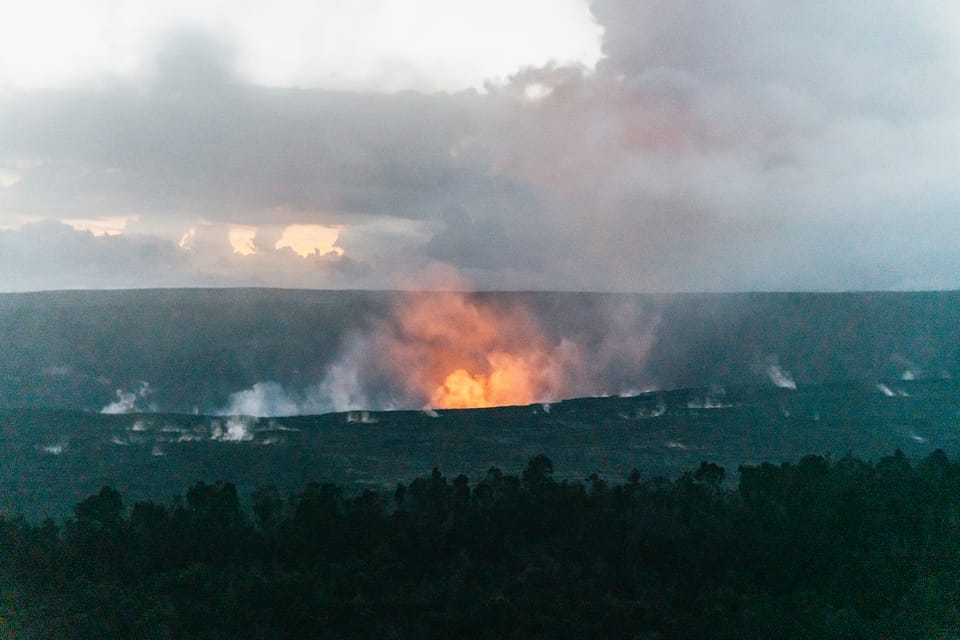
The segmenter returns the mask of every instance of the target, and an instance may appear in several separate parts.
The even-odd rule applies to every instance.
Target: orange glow
[[[434,293],[430,294],[410,294],[398,310],[398,325],[381,347],[392,356],[396,371],[412,392],[423,397],[430,408],[471,408],[527,404],[556,400],[567,386],[570,366],[576,355],[569,343],[562,341],[552,344],[542,334],[534,320],[522,308],[501,308],[464,293]]]
[[[471,374],[464,369],[458,369],[448,375],[442,384],[435,389],[431,396],[431,406],[437,408],[477,408],[498,406],[531,404],[539,400],[532,381],[538,376],[528,365],[524,358],[505,353],[495,352],[488,356],[490,374]]]
[[[486,396],[485,386],[487,381],[485,376],[473,376],[464,369],[458,369],[448,375],[443,384],[434,391],[431,397],[431,406],[445,408],[464,408],[485,407],[492,406]]]
[[[344,250],[336,245],[340,235],[338,229],[321,225],[309,224],[300,225],[291,225],[284,228],[281,236],[275,245],[276,249],[288,247],[300,256],[305,258],[315,254],[321,256],[332,252],[343,256]]]

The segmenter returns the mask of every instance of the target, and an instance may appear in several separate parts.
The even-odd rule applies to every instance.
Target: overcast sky
[[[456,278],[479,288],[650,291],[914,289],[960,288],[960,6],[953,0],[846,2],[696,2],[681,0],[355,0],[266,0],[191,2],[184,0],[40,0],[5,9],[0,28],[0,290],[120,287],[253,285],[322,288],[440,287]]]

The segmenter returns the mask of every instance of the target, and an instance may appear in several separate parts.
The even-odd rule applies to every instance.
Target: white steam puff
[[[53,444],[47,445],[42,447],[41,449],[44,453],[52,455],[62,455],[66,447],[66,442],[62,440]]]
[[[790,373],[784,370],[777,364],[769,364],[766,372],[768,377],[777,387],[796,390],[797,386]]]
[[[349,367],[344,363],[337,363],[329,367],[322,382],[299,394],[288,390],[278,383],[271,381],[255,383],[251,388],[233,393],[229,397],[226,405],[212,412],[216,415],[231,416],[276,417],[303,415],[310,415],[357,410],[367,406],[364,393],[356,367]]]
[[[301,413],[301,408],[277,382],[257,382],[252,388],[236,392],[230,395],[227,406],[216,412],[220,415],[243,415],[259,417],[270,416],[287,416]]]
[[[901,389],[892,389],[887,385],[879,382],[876,386],[878,390],[886,397],[909,397],[909,394],[905,390]]]
[[[105,406],[101,409],[100,413],[105,414],[118,414],[139,413],[152,409],[149,407],[143,407],[141,401],[145,400],[151,393],[150,384],[142,380],[137,390],[132,392],[121,389],[116,390],[117,400]]]
[[[345,356],[327,368],[323,381],[308,392],[303,400],[300,413],[312,414],[347,411],[370,407],[370,402],[368,398],[358,365],[353,352],[360,348],[355,346],[350,348]]]
[[[376,424],[380,421],[376,417],[372,416],[369,411],[353,411],[348,413],[347,418],[347,424],[363,424],[367,425]]]
[[[247,442],[254,439],[253,428],[253,419],[246,416],[231,416],[223,426],[216,420],[211,426],[211,435],[209,439],[226,442]]]

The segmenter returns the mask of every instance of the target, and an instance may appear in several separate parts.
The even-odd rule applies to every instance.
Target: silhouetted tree
[[[552,461],[546,455],[541,454],[530,460],[527,467],[522,474],[522,480],[523,486],[527,491],[536,492],[552,481],[552,475],[554,470]]]
[[[285,502],[272,487],[253,493],[254,525],[243,515],[234,485],[196,483],[173,508],[139,501],[126,518],[119,494],[108,487],[78,504],[62,533],[51,520],[36,526],[0,515],[0,638],[195,638],[199,639],[395,637],[652,638],[900,638],[953,637],[960,628],[960,465],[938,451],[915,465],[900,452],[871,464],[848,455],[837,461],[810,455],[793,464],[743,466],[738,487],[724,485],[724,469],[706,461],[674,482],[662,479],[643,482],[633,473],[626,484],[609,486],[595,473],[584,482],[553,481],[549,458],[535,457],[519,477],[492,468],[473,488],[462,474],[449,483],[439,471],[396,488],[392,513],[388,495],[372,491],[348,497],[334,484],[311,484]]]

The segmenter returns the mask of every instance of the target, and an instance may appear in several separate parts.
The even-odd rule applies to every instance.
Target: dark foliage
[[[108,487],[80,503],[64,527],[0,518],[0,638],[274,639],[279,638],[914,638],[955,637],[960,631],[960,465],[939,451],[914,465],[900,451],[873,464],[848,456],[837,462],[811,455],[794,464],[741,467],[736,489],[725,484],[725,469],[707,462],[676,480],[642,481],[635,471],[624,484],[611,485],[594,474],[582,483],[555,482],[551,460],[538,455],[518,477],[493,469],[473,485],[462,475],[450,480],[439,472],[398,486],[390,497],[369,491],[349,498],[334,484],[312,484],[289,498],[269,487],[253,493],[252,518],[242,511],[234,485],[197,483],[170,508],[144,501],[125,511],[119,493]]]

